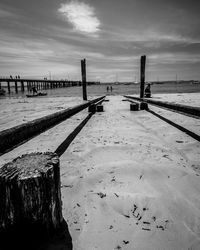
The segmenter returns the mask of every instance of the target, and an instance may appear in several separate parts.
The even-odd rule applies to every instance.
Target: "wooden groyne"
[[[189,106],[185,105],[172,103],[168,102],[164,102],[155,100],[148,99],[146,98],[142,98],[130,96],[124,96],[127,98],[135,100],[142,102],[145,102],[156,106],[162,108],[166,108],[170,110],[175,112],[179,112],[185,115],[194,116],[192,117],[200,118],[200,108],[196,107]]]
[[[87,102],[83,104],[72,107],[41,118],[19,125],[9,129],[4,130],[0,132],[0,155],[4,154],[6,152],[11,149],[15,146],[27,140],[40,133],[45,131],[53,126],[54,126],[72,116],[104,98],[104,96],[103,96]]]

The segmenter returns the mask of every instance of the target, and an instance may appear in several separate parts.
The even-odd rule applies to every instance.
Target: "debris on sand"
[[[151,229],[147,228],[142,228],[142,230],[149,231],[151,231]]]
[[[130,241],[127,241],[123,240],[123,242],[125,245],[130,243],[128,242]]]
[[[104,194],[101,192],[100,192],[96,194],[100,196],[100,198],[102,198],[106,197],[106,194]]]

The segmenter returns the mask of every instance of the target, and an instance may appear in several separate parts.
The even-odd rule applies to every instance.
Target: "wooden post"
[[[86,60],[84,59],[82,60],[81,61],[81,65],[82,79],[82,84],[83,96],[83,100],[87,100],[87,93],[86,78]]]
[[[33,83],[31,81],[29,87],[30,85],[30,91],[32,91],[32,89]]]
[[[15,89],[16,95],[18,92],[18,88],[17,81],[15,81]]]
[[[42,234],[47,235],[51,234],[54,230],[59,229],[63,220],[62,213],[61,198],[60,175],[59,157],[54,153],[46,152],[48,153],[34,153],[23,155],[4,165],[0,170],[0,235],[12,232],[15,234],[19,235],[23,232],[30,234],[32,237],[39,232]],[[11,235],[8,236],[12,239]]]
[[[146,57],[144,54],[141,58],[141,62],[140,75],[141,79],[140,77],[140,98],[144,98],[144,94],[145,82],[145,71]]]
[[[8,92],[10,95],[10,82],[8,80],[7,84],[8,88]]]
[[[21,92],[24,92],[24,83],[25,82],[21,81]]]

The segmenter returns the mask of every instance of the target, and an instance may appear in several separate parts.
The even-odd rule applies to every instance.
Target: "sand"
[[[133,112],[129,111],[129,102],[122,102],[123,96],[108,96],[109,101],[104,104],[105,112],[95,114],[75,139],[67,150],[61,157],[61,174],[63,209],[63,215],[68,224],[73,242],[74,250],[110,250],[114,249],[159,250],[163,249],[177,250],[200,249],[200,167],[199,163],[200,149],[200,144],[196,141],[182,132],[149,113],[145,111]],[[85,110],[8,153],[0,157],[0,166],[23,153],[35,151],[53,151],[67,136],[88,114]],[[199,120],[184,116],[178,117],[176,113],[163,110],[151,106],[153,110],[177,122],[199,134]]]
[[[145,111],[135,112],[130,112],[128,102],[121,102],[122,97],[109,97],[110,101],[105,104],[105,112],[96,114],[74,141],[61,158],[62,168],[62,194],[64,207],[63,211],[71,233],[75,250],[97,249],[101,250],[120,249],[171,249],[200,249],[200,201],[199,166],[200,144],[188,136],[149,113]],[[192,120],[197,124],[199,120]]]
[[[173,93],[171,94],[154,94],[152,95],[153,99],[162,101],[166,101],[168,102],[180,104],[192,106],[196,107],[200,107],[200,94],[194,93]]]
[[[48,98],[39,97],[35,98],[18,97],[14,98],[8,98],[0,100],[0,131],[5,129],[22,124],[27,122],[56,112],[79,104],[83,103],[82,98],[78,97],[46,97]]]

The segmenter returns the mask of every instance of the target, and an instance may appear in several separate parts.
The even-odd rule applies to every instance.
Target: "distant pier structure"
[[[16,78],[1,78],[0,76],[0,88],[8,89],[7,90],[8,94],[12,93],[11,92],[11,88],[14,88],[14,92],[17,94],[19,91],[24,92],[26,91],[29,92],[31,91],[34,86],[37,90],[42,90],[59,88],[63,88],[77,86],[82,86],[82,81],[78,81],[60,80],[50,80],[46,79],[42,80],[38,79],[34,79]],[[87,85],[95,85],[100,84],[100,82],[87,82]]]
[[[80,86],[82,85],[81,81],[77,81],[61,80],[52,80],[28,79],[0,78],[0,86],[6,89],[9,94],[11,93],[11,87],[14,87],[14,91],[16,94],[20,91],[23,92],[27,91],[30,92],[34,86],[37,90],[42,90],[58,88],[63,88],[75,86]]]

